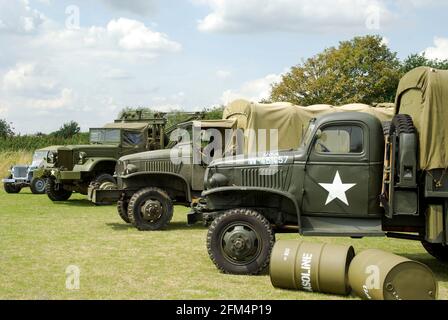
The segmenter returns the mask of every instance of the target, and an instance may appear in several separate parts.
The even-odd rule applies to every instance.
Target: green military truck
[[[448,261],[448,128],[448,71],[441,71],[428,68],[419,68],[410,72],[401,80],[396,97],[397,112],[385,136],[381,123],[377,117],[363,113],[332,113],[312,120],[299,148],[292,150],[240,159],[225,159],[212,162],[206,171],[204,199],[195,210],[211,223],[207,238],[207,247],[211,259],[222,272],[236,274],[257,274],[267,267],[276,233],[295,232],[305,236],[340,236],[356,238],[381,236],[420,241],[430,254],[443,261]]]
[[[116,167],[118,189],[99,189],[92,185],[88,192],[88,197],[93,203],[116,202],[119,215],[126,223],[131,223],[141,231],[162,229],[168,225],[172,217],[174,204],[190,206],[196,204],[204,187],[204,175],[207,165],[202,157],[195,159],[197,155],[204,154],[203,145],[211,140],[211,136],[207,137],[207,132],[214,130],[221,135],[225,136],[225,131],[235,129],[236,120],[205,120],[201,121],[188,121],[177,126],[176,137],[170,149],[151,151],[129,155],[120,158]],[[222,153],[233,152],[233,146],[223,144]],[[195,222],[195,215],[189,215],[188,219],[189,223]]]
[[[52,201],[65,201],[69,199],[74,191],[86,195],[89,185],[93,183],[103,188],[114,188],[117,180],[113,177],[117,159],[123,156],[148,150],[154,150],[164,148],[167,143],[165,128],[167,120],[162,114],[151,116],[142,111],[123,112],[120,118],[113,123],[108,124],[101,128],[90,128],[90,145],[73,145],[54,147],[50,147],[44,167],[40,168],[34,172],[34,178],[47,178],[46,193]]]

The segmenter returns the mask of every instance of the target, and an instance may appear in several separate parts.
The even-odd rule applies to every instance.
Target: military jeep
[[[44,149],[36,150],[33,156],[32,163],[28,165],[15,165],[9,170],[10,174],[7,178],[2,180],[4,187],[5,192],[11,194],[15,194],[20,193],[21,189],[29,187],[33,194],[45,194],[46,180],[42,178],[38,178],[33,176],[34,172],[45,165],[46,160],[47,156],[51,149]]]
[[[72,145],[55,147],[48,153],[45,166],[34,172],[34,178],[47,178],[46,193],[52,201],[67,201],[75,191],[86,196],[89,185],[93,182],[103,188],[114,188],[117,180],[113,177],[117,160],[123,156],[148,150],[154,150],[164,148],[167,142],[165,128],[167,120],[162,115],[151,118],[146,117],[142,112],[124,113],[121,118],[101,128],[90,128],[90,145]]]

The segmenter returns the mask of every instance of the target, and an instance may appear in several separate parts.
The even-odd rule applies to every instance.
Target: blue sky
[[[193,110],[226,103],[237,98],[257,100],[269,95],[269,84],[277,81],[288,68],[328,47],[357,35],[380,34],[401,59],[412,53],[426,51],[431,58],[448,58],[448,32],[446,28],[448,2],[435,0],[323,0],[319,1],[301,0],[187,0],[183,1],[129,0],[66,1],[62,0],[0,0],[0,117],[12,121],[16,130],[22,133],[55,131],[64,121],[77,120],[84,130],[111,121],[123,106],[149,106],[165,111],[173,109]],[[79,26],[76,18],[79,11]]]

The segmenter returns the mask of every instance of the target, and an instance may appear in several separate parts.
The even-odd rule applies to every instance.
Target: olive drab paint
[[[437,282],[431,270],[424,264],[390,253],[381,250],[371,249],[359,253],[352,261],[349,268],[349,281],[354,293],[363,299],[368,300],[437,300],[438,288]]]
[[[343,295],[348,295],[350,291],[348,283],[348,267],[355,254],[353,247],[329,244],[318,244],[303,242],[299,240],[277,241],[272,252],[270,266],[270,273],[271,281],[274,287],[285,289],[300,290],[311,292],[318,292]]]

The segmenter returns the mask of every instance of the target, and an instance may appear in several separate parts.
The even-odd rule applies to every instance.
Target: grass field
[[[237,299],[245,300],[268,299],[344,299],[345,297],[280,290],[272,288],[268,275],[251,277],[223,275],[219,273],[209,259],[205,247],[206,229],[199,225],[190,228],[185,225],[186,208],[176,207],[174,220],[168,230],[148,233],[140,232],[122,222],[113,206],[95,207],[78,195],[68,202],[53,205],[45,196],[36,196],[24,189],[20,195],[10,195],[0,192],[0,299]],[[311,241],[353,244],[358,251],[367,248],[382,248],[428,264],[434,271],[439,281],[439,298],[448,300],[448,267],[438,262],[425,253],[420,244],[408,241],[385,239],[369,239],[359,240],[323,238],[309,239]],[[80,290],[66,290],[66,267],[74,264],[81,269]],[[279,235],[279,239],[292,238],[296,235]]]

